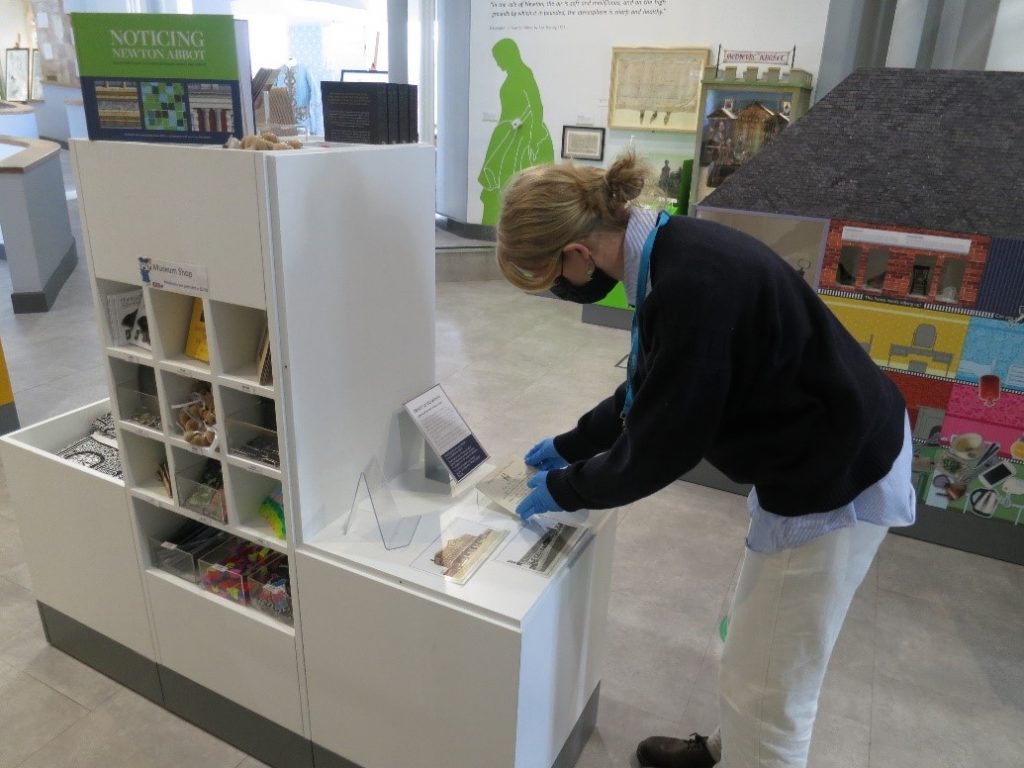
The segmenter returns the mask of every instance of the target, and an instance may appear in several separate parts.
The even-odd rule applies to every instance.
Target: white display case
[[[489,560],[461,587],[410,567],[413,560],[436,536],[442,520],[469,516],[513,531],[516,519],[478,506],[475,491],[455,499],[423,480],[423,442],[403,413],[404,403],[434,385],[434,274],[433,149],[426,146],[310,146],[304,150],[266,153],[205,147],[72,141],[89,267],[98,308],[107,296],[141,287],[152,349],[121,345],[98,314],[126,480],[114,486],[130,536],[108,544],[132,565],[165,706],[275,766],[318,765],[375,768],[415,764],[424,768],[485,763],[496,768],[526,768],[571,765],[593,723],[604,640],[615,514],[583,514],[593,534],[552,579]],[[248,542],[288,564],[289,590],[268,590],[259,606],[202,589],[202,563],[161,568],[153,547],[189,519]],[[374,458],[394,484],[403,514],[423,515],[411,545],[386,551],[371,515],[348,516],[360,474]],[[218,437],[211,445],[191,445],[178,427],[177,409],[199,386],[210,389]],[[194,291],[144,286],[138,258],[182,266],[202,278]],[[209,361],[198,361],[186,353],[195,297],[201,299]],[[208,464],[219,465],[223,486],[213,506],[189,504]],[[285,537],[259,512],[263,500],[275,494],[284,512]],[[256,438],[277,441],[276,463],[238,450]],[[273,381],[260,383],[258,359],[264,334],[268,334]],[[58,527],[71,498],[59,497],[37,524]],[[33,577],[45,561],[46,544],[28,558]],[[111,638],[104,625],[85,614],[79,620]],[[172,481],[169,494],[159,474],[162,464]],[[28,450],[10,438],[7,453]]]

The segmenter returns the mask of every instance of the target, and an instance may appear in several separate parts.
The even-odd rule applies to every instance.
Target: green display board
[[[237,80],[239,76],[235,44],[234,18],[224,15],[124,14],[116,13],[71,13],[72,25],[74,31],[80,74],[86,77],[115,78],[184,78],[196,80]]]

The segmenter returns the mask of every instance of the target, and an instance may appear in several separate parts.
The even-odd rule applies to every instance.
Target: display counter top
[[[31,105],[24,103],[0,101],[0,116],[27,114],[34,112],[34,108]]]
[[[0,135],[0,173],[24,173],[60,152],[60,145],[49,141]]]
[[[389,484],[395,501],[403,515],[421,514],[412,542],[404,548],[386,550],[373,511],[367,506],[358,508],[346,535],[344,530],[348,515],[343,516],[300,549],[305,553],[327,559],[339,565],[394,584],[432,600],[480,615],[507,626],[518,627],[552,582],[559,579],[592,542],[594,536],[613,515],[614,511],[551,512],[550,516],[568,524],[588,526],[590,531],[569,554],[566,564],[548,578],[505,562],[502,553],[523,526],[516,518],[502,511],[473,488],[454,498],[426,490],[428,486],[438,486],[430,481],[412,480],[407,475]],[[461,585],[413,566],[413,562],[435,545],[442,532],[457,519],[461,519],[506,532],[506,536],[465,584]]]

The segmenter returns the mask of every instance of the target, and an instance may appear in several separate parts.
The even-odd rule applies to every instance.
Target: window
[[[836,283],[840,285],[851,286],[855,286],[858,269],[858,265],[861,249],[855,246],[844,246],[841,251],[840,259],[836,273]]]
[[[876,248],[869,251],[867,258],[867,266],[864,284],[864,289],[881,291],[884,287],[890,256],[889,250],[884,248]]]
[[[948,258],[943,262],[937,297],[938,301],[955,302],[959,300],[965,269],[965,263],[962,259]]]
[[[927,296],[929,292],[932,276],[935,268],[936,260],[935,256],[917,256],[914,260],[910,280],[908,295],[917,296]]]

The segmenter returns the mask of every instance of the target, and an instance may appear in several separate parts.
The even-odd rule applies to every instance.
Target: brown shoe
[[[644,768],[712,768],[717,764],[706,747],[707,738],[694,733],[687,739],[655,736],[645,739],[638,745],[636,755],[640,765]]]

